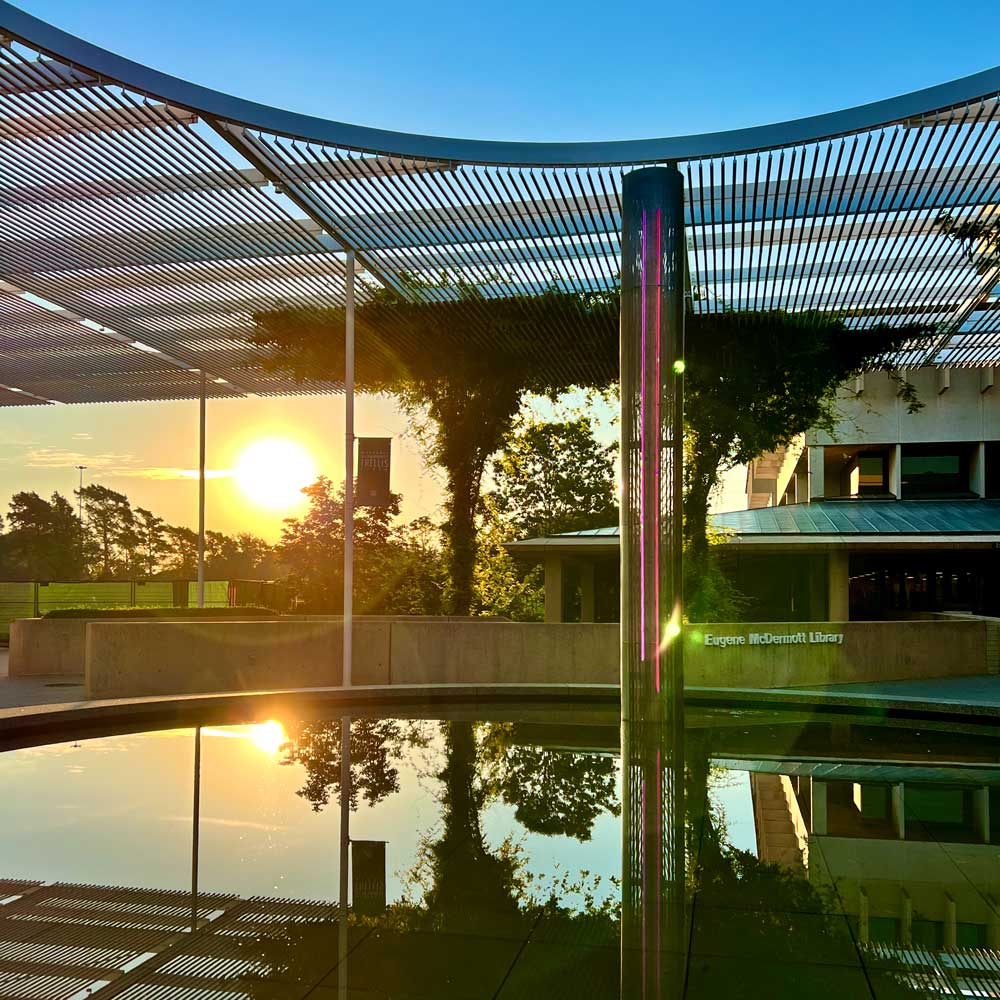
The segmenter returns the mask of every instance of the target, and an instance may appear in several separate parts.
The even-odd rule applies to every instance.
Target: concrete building
[[[883,372],[868,373],[838,392],[837,422],[831,433],[816,428],[786,446],[753,462],[746,472],[746,509],[712,516],[722,538],[721,564],[750,602],[746,617],[755,621],[793,621],[903,618],[947,611],[1000,615],[1000,395],[993,368],[924,368],[906,373],[923,407],[912,414],[899,394],[899,382]],[[617,620],[618,528],[597,526],[594,530],[513,542],[507,548],[515,557],[545,564],[546,621],[612,621]]]

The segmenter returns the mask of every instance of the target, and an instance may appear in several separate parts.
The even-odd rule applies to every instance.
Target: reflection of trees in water
[[[528,940],[521,956],[525,978],[513,995],[538,998],[567,994],[614,996],[617,988],[619,900],[589,897],[581,874],[536,891],[519,848],[508,839],[495,848],[487,844],[482,825],[483,808],[499,798],[514,807],[520,824],[537,832],[589,838],[593,823],[603,810],[618,813],[613,759],[515,744],[511,728],[448,721],[440,726],[441,756],[432,776],[439,784],[441,823],[435,835],[423,838],[419,858],[409,876],[418,895],[392,904],[381,917],[350,916],[352,947],[364,938],[372,952],[355,974],[367,978],[377,966],[389,976],[433,977],[441,967],[474,967],[476,950],[465,945],[479,937]],[[842,998],[851,995],[841,975],[858,969],[858,950],[834,892],[729,844],[723,814],[709,794],[712,770],[707,748],[696,741],[687,747],[685,783],[686,891],[691,953],[687,966],[689,996]],[[248,985],[303,979],[333,964],[331,947],[336,938],[336,919],[277,927],[245,947],[254,969]],[[396,766],[407,751],[412,733],[405,723],[358,719],[352,726],[353,777],[365,800],[375,804],[400,789]],[[338,722],[304,725],[286,751],[288,761],[305,765],[308,781],[300,793],[320,809],[339,793],[340,733]],[[904,977],[882,977],[879,996],[915,997]],[[566,900],[579,893],[585,898],[572,908]],[[427,729],[418,729],[419,742],[426,746]],[[665,982],[665,995],[678,984]]]
[[[482,771],[484,786],[491,797],[499,798],[515,809],[515,819],[530,831],[550,835],[567,835],[581,841],[589,841],[596,821],[605,811],[615,816],[620,814],[617,788],[618,780],[618,764],[612,755],[554,750],[530,744],[516,742],[516,728],[509,724],[492,724],[483,727],[481,746]]]
[[[399,791],[398,765],[410,750],[426,744],[426,736],[419,724],[396,720],[358,718],[352,721],[350,727],[351,809],[357,810],[359,792],[371,806]],[[301,764],[306,772],[306,782],[297,794],[309,801],[317,812],[330,803],[331,796],[339,799],[341,778],[341,724],[339,719],[301,724],[282,747],[282,765]]]

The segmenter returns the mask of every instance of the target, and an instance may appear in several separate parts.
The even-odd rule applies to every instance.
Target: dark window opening
[[[969,485],[969,458],[967,450],[956,447],[943,446],[930,449],[903,448],[901,469],[902,493],[904,499],[927,498],[965,497],[971,496]]]

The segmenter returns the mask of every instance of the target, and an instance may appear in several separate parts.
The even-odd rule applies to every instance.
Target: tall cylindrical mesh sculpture
[[[657,722],[679,721],[683,682],[680,625],[682,554],[682,407],[684,300],[686,249],[683,225],[683,179],[676,166],[638,169],[625,176],[622,190],[623,210],[620,343],[622,500],[621,505],[621,675],[623,719]]]
[[[683,181],[676,166],[639,169],[624,178],[621,293],[621,448],[623,485],[621,508],[621,675],[623,779],[622,996],[653,1000],[683,993],[683,936],[685,907],[683,678],[681,623],[682,547],[682,405],[684,301],[686,250],[683,226]]]

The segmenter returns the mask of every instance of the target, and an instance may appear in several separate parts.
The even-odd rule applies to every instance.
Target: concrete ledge
[[[696,625],[685,628],[685,683],[690,686],[752,688],[762,689],[981,675],[992,672],[992,658],[987,621],[982,619],[956,621],[829,622]],[[752,644],[753,636],[764,634],[785,637],[805,635],[805,643]],[[709,636],[744,641],[735,645],[708,645]],[[843,636],[840,642],[809,641],[814,635]]]
[[[496,623],[409,621],[396,620],[392,623],[389,684],[534,683],[617,684],[620,678],[620,653],[619,628],[617,624]]]
[[[8,670],[10,677],[53,676],[79,676],[85,672],[86,656],[86,627],[90,622],[117,623],[148,621],[168,623],[197,622],[236,622],[232,613],[222,615],[202,614],[196,617],[144,618],[113,619],[97,616],[93,618],[38,618],[18,619],[10,622],[10,649]],[[252,621],[342,622],[342,615],[275,615],[267,617],[253,616]],[[453,622],[485,624],[504,620],[491,617],[465,618],[414,616],[405,620],[416,622]],[[399,620],[401,616],[356,616],[355,622],[390,622]]]
[[[231,614],[216,616],[202,614],[197,618],[130,618],[126,620],[101,618],[33,618],[12,620],[10,624],[8,674],[12,677],[25,677],[45,675],[58,676],[80,676],[85,672],[86,652],[86,626],[93,621],[124,622],[168,621],[172,623],[192,621],[235,621]],[[277,615],[272,619],[253,618],[253,620],[279,620]]]
[[[940,621],[756,624],[689,626],[685,631],[685,681],[689,686],[768,689],[984,675],[996,668],[987,621]],[[89,697],[120,697],[282,687],[324,686],[341,682],[342,621],[226,621],[210,622],[92,622],[87,625],[86,688]],[[355,684],[616,684],[619,676],[619,628],[612,624],[532,624],[501,622],[358,619],[354,626]]]
[[[207,622],[89,622],[86,629],[85,688],[88,698],[113,698],[281,688],[289,685],[315,687],[339,685],[342,679],[343,625],[339,622],[293,622],[252,620]],[[353,680],[357,685],[386,684],[389,680],[389,624],[357,621],[353,632]]]

